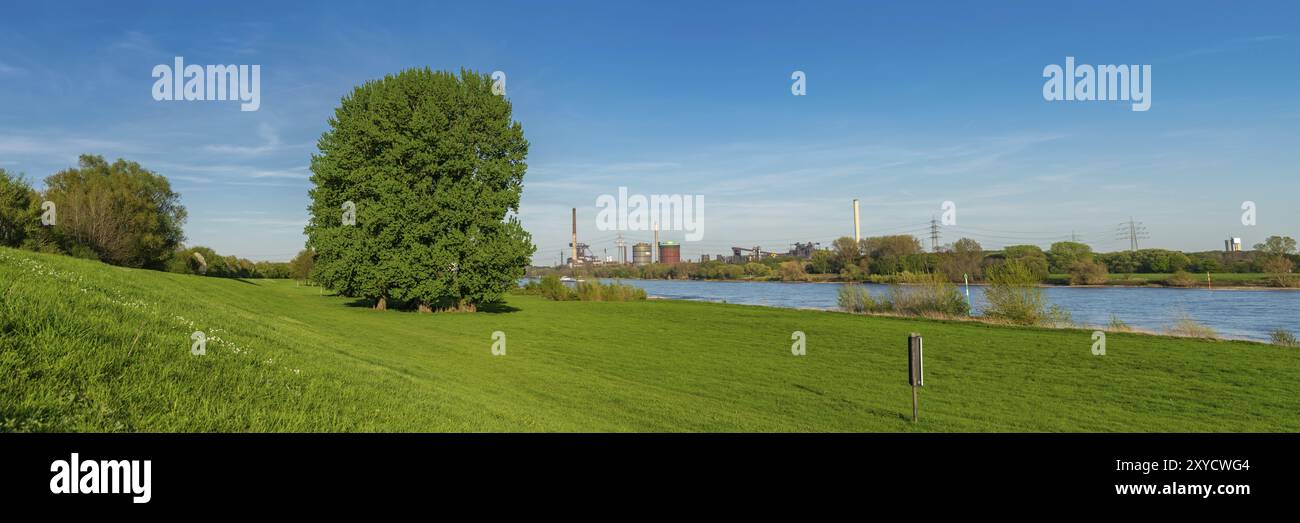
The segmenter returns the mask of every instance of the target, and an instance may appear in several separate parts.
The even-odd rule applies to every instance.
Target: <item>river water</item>
[[[1046,287],[1043,292],[1048,301],[1070,312],[1074,322],[1084,325],[1103,326],[1110,324],[1112,314],[1131,326],[1147,331],[1162,332],[1185,316],[1214,329],[1220,337],[1267,341],[1272,330],[1283,329],[1300,335],[1300,291],[1284,290],[1189,289],[1150,287]],[[839,289],[843,284],[831,283],[741,282],[682,280],[620,280],[625,283],[645,289],[651,297],[795,308],[836,309]],[[968,288],[975,314],[979,314],[984,304],[983,286],[973,286]],[[887,285],[865,284],[873,295],[882,296],[888,292]]]

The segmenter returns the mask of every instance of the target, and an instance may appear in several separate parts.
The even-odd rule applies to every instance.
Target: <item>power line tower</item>
[[[1149,239],[1148,233],[1142,222],[1134,221],[1131,216],[1129,221],[1120,223],[1118,228],[1116,238],[1118,240],[1128,239],[1130,243],[1131,252],[1139,249],[1139,240]]]
[[[932,219],[930,223],[930,235],[932,246],[932,252],[938,252],[939,248],[939,241],[940,237],[939,230],[939,223],[932,215]]]
[[[627,264],[626,255],[626,244],[621,231],[618,235],[616,242],[618,249],[616,252],[619,257],[619,264]]]

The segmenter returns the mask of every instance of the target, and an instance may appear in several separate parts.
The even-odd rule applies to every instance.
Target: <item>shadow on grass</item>
[[[490,303],[481,305],[477,309],[477,313],[497,314],[519,312],[521,309],[502,303]],[[348,307],[373,309],[374,304],[374,300],[362,298],[356,298],[344,304]],[[391,306],[386,310],[390,312],[407,313],[419,313],[414,307],[407,308]],[[435,313],[436,314],[462,314],[458,312],[444,313]]]

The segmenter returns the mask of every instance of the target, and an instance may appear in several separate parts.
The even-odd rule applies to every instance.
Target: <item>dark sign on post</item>
[[[922,338],[919,333],[910,333],[908,340],[908,360],[909,382],[912,388],[913,416],[913,422],[916,422],[918,418],[918,401],[917,388],[923,386],[924,371],[923,370],[923,361]]]
[[[909,385],[916,387],[923,386],[923,382],[922,339],[920,333],[911,333],[908,339],[908,355]]]

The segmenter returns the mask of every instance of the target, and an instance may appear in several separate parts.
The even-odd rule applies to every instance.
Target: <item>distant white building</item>
[[[1225,252],[1238,252],[1242,251],[1242,242],[1241,238],[1237,237],[1233,237],[1225,240]]]

